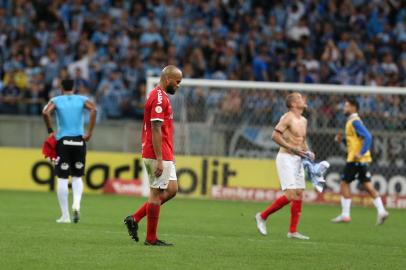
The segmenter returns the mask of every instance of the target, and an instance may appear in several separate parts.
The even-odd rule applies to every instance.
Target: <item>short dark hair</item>
[[[63,90],[66,91],[72,91],[74,86],[74,81],[71,79],[64,79],[63,81],[62,79],[61,85]]]
[[[351,105],[355,107],[358,112],[359,109],[359,102],[353,97],[347,97],[346,101]]]

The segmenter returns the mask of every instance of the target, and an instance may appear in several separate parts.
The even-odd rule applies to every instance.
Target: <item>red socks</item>
[[[160,205],[155,204],[151,203],[147,203],[146,209],[147,215],[147,233],[146,240],[151,243],[154,243],[157,239],[157,229],[159,217],[160,209]]]
[[[297,231],[297,225],[298,225],[301,213],[302,204],[302,200],[292,200],[291,207],[291,212],[290,227],[289,232],[293,233]]]
[[[135,221],[138,223],[140,222],[142,218],[144,218],[147,214],[147,206],[148,202],[146,202],[132,215]],[[161,205],[163,205],[166,201],[162,199],[161,201]]]
[[[269,215],[277,211],[289,203],[289,201],[285,195],[283,195],[275,200],[266,210],[261,213],[261,215],[262,219],[266,220]]]
[[[142,218],[146,216],[147,212],[147,208],[148,202],[146,202],[132,215],[134,219],[138,224]]]

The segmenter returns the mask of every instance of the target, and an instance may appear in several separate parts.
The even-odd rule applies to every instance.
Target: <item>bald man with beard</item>
[[[137,242],[139,241],[138,232],[138,223],[147,215],[147,234],[144,244],[154,246],[172,246],[173,244],[163,241],[157,238],[157,230],[160,210],[160,206],[175,196],[178,189],[176,170],[174,161],[173,128],[173,115],[172,108],[168,94],[173,95],[179,87],[183,76],[181,70],[175,66],[169,65],[162,70],[159,83],[150,93],[145,104],[142,137],[142,157],[147,173],[144,179],[149,181],[150,189],[149,199],[132,215],[125,218],[124,222],[127,227],[130,237]]]

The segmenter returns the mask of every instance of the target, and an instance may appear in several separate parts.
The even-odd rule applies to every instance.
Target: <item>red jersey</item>
[[[170,100],[166,92],[161,89],[159,85],[151,91],[149,96],[146,102],[144,110],[144,117],[142,137],[142,157],[144,158],[157,159],[153,147],[152,140],[152,136],[151,121],[162,121],[161,133],[162,131],[162,156],[163,160],[170,161],[174,161],[173,133],[174,132],[173,125],[173,115]]]

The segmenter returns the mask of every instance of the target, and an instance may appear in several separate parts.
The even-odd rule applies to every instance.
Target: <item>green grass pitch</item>
[[[123,218],[137,208],[145,199],[119,196],[84,195],[82,202],[82,221],[78,224],[56,224],[55,220],[59,214],[55,193],[0,191],[0,269],[182,269],[317,269],[406,269],[406,210],[390,210],[390,217],[384,226],[375,226],[376,210],[371,208],[352,207],[353,220],[351,224],[330,224],[329,219],[339,213],[339,208],[335,206],[304,205],[299,231],[310,236],[311,241],[287,240],[286,235],[289,222],[289,206],[268,219],[269,236],[263,237],[257,231],[253,216],[268,204],[261,203],[197,200],[177,198],[161,208],[161,217],[158,231],[161,239],[175,243],[175,247],[151,247],[142,245],[145,235],[145,220],[140,223],[141,242],[136,243],[130,239],[122,222]]]

